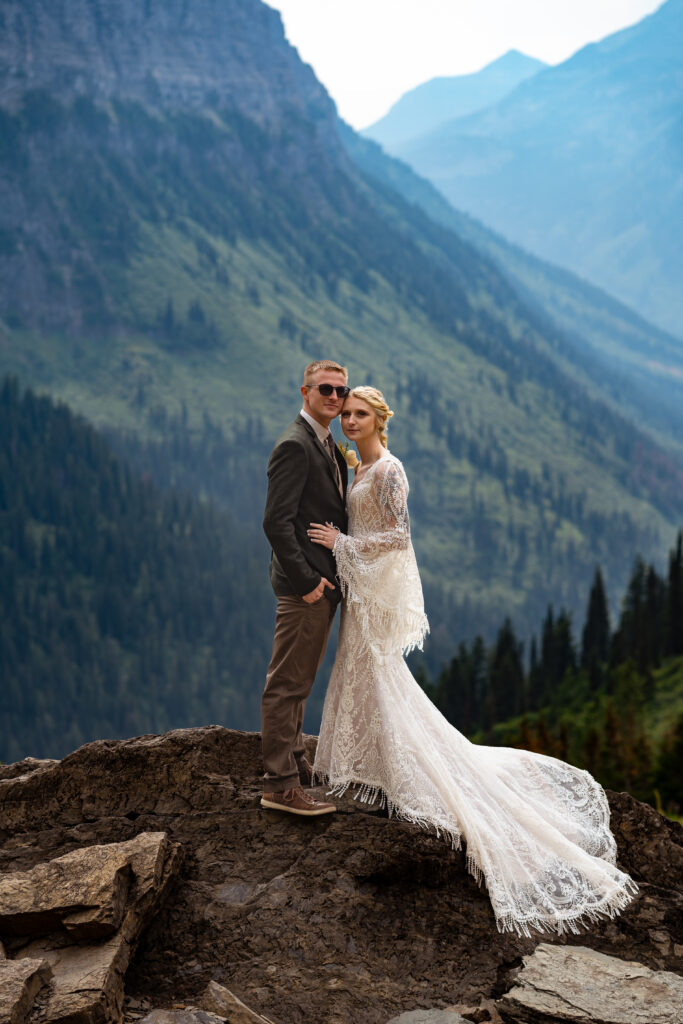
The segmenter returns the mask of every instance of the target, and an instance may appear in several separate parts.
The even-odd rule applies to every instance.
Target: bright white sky
[[[471,73],[513,48],[552,64],[563,61],[579,48],[638,21],[661,5],[662,0],[265,0],[282,14],[287,36],[305,62],[309,63],[336,103],[341,116],[355,128],[364,128],[382,116],[404,92],[433,77]]]

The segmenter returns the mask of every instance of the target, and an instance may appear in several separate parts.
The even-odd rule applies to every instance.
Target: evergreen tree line
[[[250,533],[225,509],[136,477],[98,433],[64,407],[28,391],[22,394],[15,379],[5,378],[0,389],[0,760],[11,761],[27,756],[61,756],[86,741],[213,722],[240,728],[258,728],[261,679],[272,637],[272,598],[264,569],[268,549],[259,529]]]
[[[636,559],[615,630],[611,630],[608,600],[600,567],[595,572],[579,643],[575,640],[570,613],[548,607],[538,636],[531,639],[528,660],[510,619],[506,618],[493,644],[488,646],[480,635],[471,644],[463,643],[433,685],[423,672],[421,681],[441,712],[463,732],[485,742],[500,742],[556,756],[587,769],[607,787],[629,791],[639,798],[680,813],[683,802],[683,713],[658,741],[646,722],[657,697],[657,671],[668,668],[679,684],[672,697],[683,697],[683,534],[679,531],[664,577],[640,558]]]

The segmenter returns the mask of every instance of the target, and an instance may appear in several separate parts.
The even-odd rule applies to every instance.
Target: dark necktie
[[[333,437],[329,432],[324,442],[329,456],[331,459],[334,467],[336,480],[340,495],[343,495],[343,488],[341,475],[335,454],[335,447]]]

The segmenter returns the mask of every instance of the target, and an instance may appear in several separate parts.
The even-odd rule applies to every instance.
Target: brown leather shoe
[[[308,794],[304,792],[302,788],[298,786],[280,793],[264,793],[261,800],[261,807],[280,810],[290,813],[303,816],[317,816],[335,812],[337,808],[334,804],[318,801]]]
[[[301,787],[310,787],[313,783],[313,767],[304,754],[297,763]]]

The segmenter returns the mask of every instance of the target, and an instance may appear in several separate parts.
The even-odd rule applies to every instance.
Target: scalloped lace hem
[[[627,875],[627,881],[614,892],[594,904],[576,907],[564,913],[551,916],[540,914],[516,915],[510,912],[499,916],[492,906],[497,928],[500,933],[515,932],[519,937],[532,938],[532,930],[544,934],[580,934],[591,926],[607,919],[614,919],[629,905],[639,892],[638,885]],[[386,809],[389,817],[415,825],[445,841],[455,850],[462,849],[462,833],[451,826],[436,822],[428,816],[404,807],[390,796],[380,784],[365,781],[352,777],[346,777],[333,782],[328,774],[314,771],[313,778],[328,788],[326,796],[343,797],[351,787],[356,788],[353,799],[369,805],[379,802],[380,809]],[[484,870],[465,844],[466,868],[480,887],[488,889]]]

